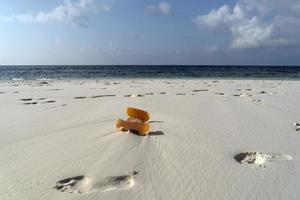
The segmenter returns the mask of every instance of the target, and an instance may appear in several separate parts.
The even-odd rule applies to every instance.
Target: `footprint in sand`
[[[39,103],[37,102],[27,102],[22,104],[26,105],[35,105]]]
[[[153,95],[157,95],[155,93],[151,92],[147,93],[144,94],[150,96]]]
[[[62,90],[64,89],[60,89],[56,88],[54,89],[49,89],[49,91],[55,91]]]
[[[258,93],[263,94],[267,94],[267,92],[265,91],[261,91]]]
[[[38,98],[38,100],[44,100],[48,97],[41,97],[43,98]]]
[[[242,94],[235,94],[232,96],[239,97],[250,97],[254,95],[250,94],[240,93]]]
[[[47,85],[49,83],[47,81],[43,81],[38,83],[40,85]]]
[[[134,176],[138,174],[138,172],[134,171],[130,174],[118,176],[113,176],[102,179],[104,180],[97,181],[95,178],[91,177],[84,176],[82,175],[65,179],[58,181],[54,187],[56,189],[62,192],[77,193],[88,193],[94,191],[99,190],[103,192],[105,191],[116,190],[122,190],[131,188],[134,184]]]
[[[132,97],[142,97],[146,96],[141,94],[137,94]]]
[[[251,99],[248,101],[253,102],[262,103],[263,101],[264,100],[260,99],[256,98],[258,99]]]
[[[193,90],[193,92],[204,92],[209,90],[207,89],[197,89]]]
[[[144,97],[146,95],[138,94],[134,94],[130,95],[124,95],[124,97]]]
[[[187,94],[183,93],[176,93],[176,95],[181,96],[187,96]]]
[[[35,105],[39,103],[37,102],[33,102],[32,100],[34,99],[30,98],[24,98],[19,100],[24,102],[23,105]]]
[[[24,99],[20,99],[20,101],[32,101],[34,99],[30,98],[22,98]]]
[[[57,101],[53,100],[49,100],[49,101],[42,102],[45,103],[55,103]]]
[[[244,93],[239,96],[241,97],[250,97],[254,95],[250,94],[244,94]]]
[[[131,85],[133,86],[128,86],[132,88],[138,88],[143,86],[135,85]]]
[[[300,123],[294,122],[293,125],[295,126],[296,130],[296,131],[300,131]]]
[[[95,98],[108,97],[113,97],[117,95],[96,95],[98,96],[93,96],[90,98]]]
[[[83,96],[77,96],[79,97],[74,97],[74,99],[84,99],[88,97]]]
[[[252,165],[256,168],[261,168],[261,167],[265,168],[268,163],[272,161],[279,160],[292,160],[292,157],[288,155],[277,153],[270,153],[252,152],[243,152],[245,153],[240,153],[234,156],[234,159],[241,164],[247,164]]]

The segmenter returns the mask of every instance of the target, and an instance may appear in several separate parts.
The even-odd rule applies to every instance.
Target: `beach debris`
[[[132,118],[136,118],[142,120],[140,121],[145,122],[149,120],[150,118],[150,116],[148,112],[143,110],[131,107],[128,107],[127,110],[127,115]]]
[[[240,153],[234,156],[234,159],[241,164],[253,164],[256,168],[259,167],[266,167],[266,164],[271,161],[278,160],[291,160],[292,158],[291,156],[283,154],[277,153],[271,153],[253,152],[243,152],[245,153]]]
[[[128,107],[127,110],[127,115],[130,117],[125,120],[124,120],[117,118],[115,124],[118,130],[125,132],[129,130],[134,133],[136,133],[139,135],[145,136],[148,135],[150,127],[149,123],[146,122],[150,119],[150,117],[149,113],[143,110],[131,107]]]

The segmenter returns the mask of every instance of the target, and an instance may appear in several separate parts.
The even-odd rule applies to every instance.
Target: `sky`
[[[24,0],[2,1],[0,8],[0,65],[131,65],[157,65],[162,64],[175,65],[300,65],[300,0],[170,0],[166,1],[154,0]]]

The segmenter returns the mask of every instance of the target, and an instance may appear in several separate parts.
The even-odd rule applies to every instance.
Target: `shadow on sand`
[[[164,132],[160,131],[152,131],[151,133],[150,131],[148,135],[151,136],[159,136],[164,135]]]
[[[152,131],[150,132],[149,132],[147,136],[160,136],[164,135],[164,132],[160,131]],[[137,131],[133,130],[130,130],[130,132],[138,136],[144,137],[146,136],[140,135]]]
[[[164,123],[164,121],[150,121],[148,122],[149,124],[154,123]]]

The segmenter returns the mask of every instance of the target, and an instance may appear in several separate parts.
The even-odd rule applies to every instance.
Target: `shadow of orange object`
[[[160,131],[152,131],[151,133],[150,131],[148,135],[151,136],[159,136],[164,135],[164,132]]]
[[[133,130],[137,131],[138,133],[139,134],[145,136],[149,133],[150,127],[151,126],[147,123],[133,121],[127,120],[127,121],[120,119],[116,119],[116,123],[115,123],[117,128],[122,131]]]

